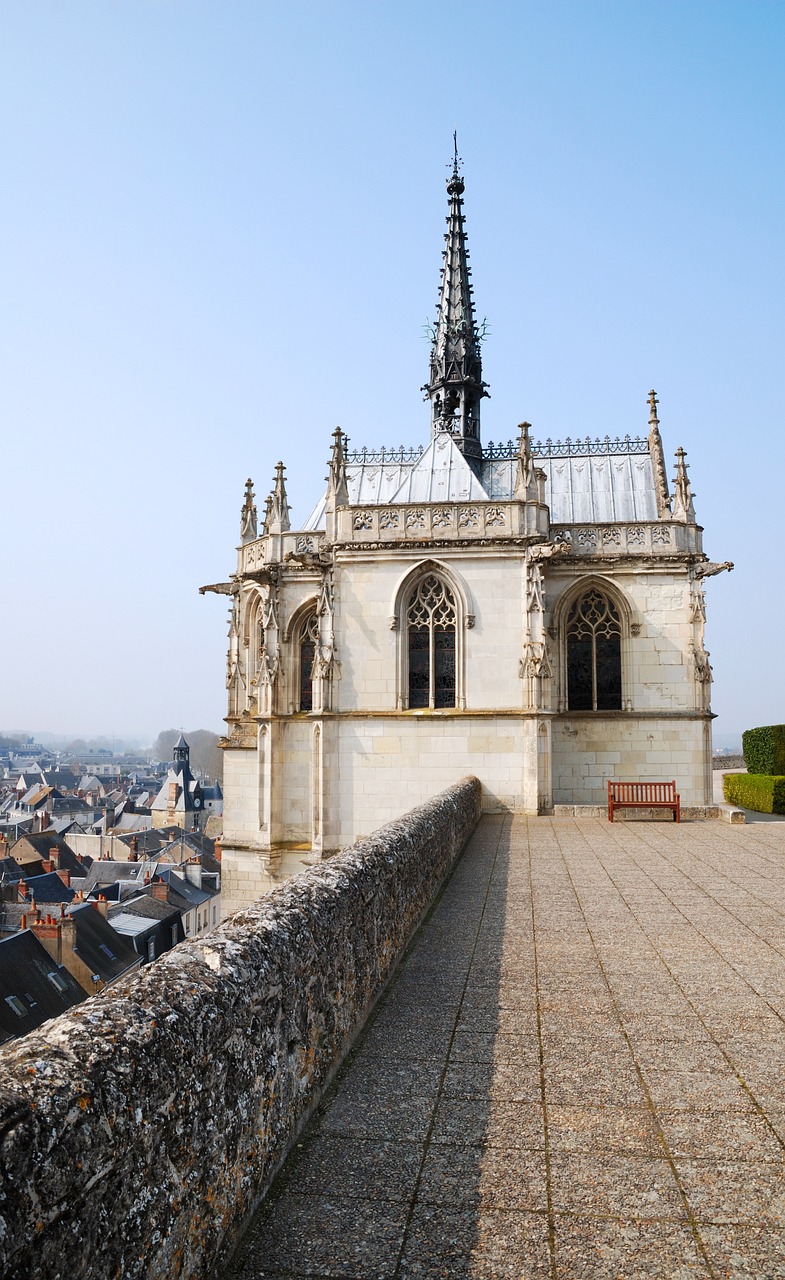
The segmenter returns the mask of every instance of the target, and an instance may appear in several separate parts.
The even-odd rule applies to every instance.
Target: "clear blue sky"
[[[226,600],[196,594],[199,584],[225,579],[234,568],[244,480],[252,475],[261,504],[279,456],[286,462],[294,520],[303,519],[322,489],[332,429],[339,423],[357,445],[416,443],[426,439],[429,419],[420,395],[429,353],[422,326],[435,307],[452,130],[465,163],[467,216],[478,311],[489,320],[483,438],[507,439],[525,417],[541,438],[644,431],[647,391],[657,388],[666,452],[685,446],[708,554],[737,568],[709,583],[708,643],[714,667],[718,741],[750,725],[785,720],[781,658],[783,461],[782,422],[785,5],[771,2],[570,2],[266,3],[261,0],[5,0],[0,5],[0,108],[3,125],[1,398],[5,583],[0,728],[153,736],[168,726],[223,727]]]

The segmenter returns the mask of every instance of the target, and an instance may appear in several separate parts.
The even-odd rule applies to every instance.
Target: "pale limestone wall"
[[[458,645],[463,647],[466,705],[470,710],[521,708],[523,687],[517,673],[523,638],[524,600],[524,569],[522,555],[516,551],[501,555],[485,548],[470,555],[439,549],[432,558],[446,567],[465,590],[467,611],[474,616],[473,627],[462,626]],[[430,558],[422,553],[409,556],[381,557],[341,565],[336,577],[336,641],[341,673],[334,686],[333,707],[342,710],[395,710],[398,693],[398,648],[406,634],[392,629],[393,603],[402,580]]]
[[[685,573],[656,569],[634,572],[612,569],[607,565],[601,573],[591,573],[592,578],[616,588],[627,611],[630,627],[639,631],[625,634],[622,646],[625,708],[635,711],[687,711],[700,707],[700,690],[696,690],[691,663],[690,644],[695,634],[689,615],[689,589]],[[562,568],[547,579],[546,590],[550,607],[548,621],[557,628],[558,634],[554,641],[557,677],[554,690],[554,709],[564,710],[566,703],[566,680],[565,653],[562,639],[568,604],[574,597],[576,589],[587,582],[589,573],[567,572]]]
[[[607,782],[609,778],[653,781],[676,779],[683,806],[711,804],[711,743],[707,719],[674,719],[669,721],[622,715],[610,717],[589,717],[555,722],[553,728],[553,796],[555,804],[604,804],[607,800]]]
[[[223,837],[222,844],[228,845],[236,841],[243,843],[251,843],[259,841],[259,780],[257,751],[253,749],[240,749],[236,748],[224,753],[224,791],[225,803]]]
[[[433,791],[450,785],[466,774],[471,761],[472,772],[482,780],[484,810],[488,812],[522,808],[523,790],[524,721],[516,716],[503,719],[413,713],[384,719],[342,721],[336,725],[339,757],[337,786],[328,784],[328,802],[331,812],[338,817],[337,842],[340,846],[404,814],[412,804],[423,803]]]

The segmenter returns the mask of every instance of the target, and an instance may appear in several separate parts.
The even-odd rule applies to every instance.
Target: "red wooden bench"
[[[673,820],[680,823],[680,796],[676,793],[676,781],[664,782],[648,782],[608,780],[608,820],[613,822],[615,810],[623,808],[670,808],[673,812]]]

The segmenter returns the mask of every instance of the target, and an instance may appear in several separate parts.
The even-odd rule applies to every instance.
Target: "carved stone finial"
[[[333,443],[329,465],[328,480],[328,502],[331,498],[336,506],[347,505],[349,500],[346,464],[346,438],[340,427],[336,427],[333,436]]]
[[[650,390],[648,400],[650,409],[649,420],[650,428],[648,438],[649,449],[654,475],[656,497],[659,517],[670,515],[670,501],[664,453],[659,428],[659,420],[657,414],[657,406],[658,402],[655,390]]]
[[[529,434],[531,425],[527,422],[522,422],[519,427],[518,457],[514,490],[514,498],[519,501],[524,501],[528,498],[537,500],[536,487],[534,483],[534,467]]]
[[[276,478],[270,503],[269,514],[266,521],[268,532],[277,533],[288,531],[290,527],[289,512],[290,510],[287,499],[284,476],[285,470],[283,463],[279,461],[276,466]]]
[[[695,511],[686,462],[686,454],[684,449],[679,447],[676,452],[676,473],[674,479],[673,518],[686,523],[695,523]]]
[[[262,525],[263,534],[269,533],[269,529],[272,501],[272,496],[270,493],[265,500],[265,508]]]
[[[253,541],[257,538],[257,510],[254,499],[253,482],[249,477],[246,482],[244,501],[241,513],[241,540],[243,544]]]

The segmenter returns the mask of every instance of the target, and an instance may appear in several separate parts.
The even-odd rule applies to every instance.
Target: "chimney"
[[[222,849],[220,844],[217,841],[214,846],[214,856],[217,862],[221,863],[222,859]]]
[[[102,915],[105,920],[108,916],[108,902],[104,895],[99,895],[97,899],[92,900],[93,907]]]
[[[66,887],[70,887],[70,871],[67,869],[59,869],[58,867],[56,873]]]
[[[56,846],[54,846],[50,849],[49,858],[55,870],[59,870],[60,864],[60,849]]]
[[[32,926],[36,937],[43,945],[58,965],[64,965],[70,970],[69,960],[73,954],[75,942],[75,922],[71,916],[65,916],[57,920],[48,915],[46,921],[34,921]]]
[[[29,897],[29,888],[25,881],[21,880],[18,883],[18,895],[19,901],[28,901]]]
[[[54,869],[53,864],[50,859],[42,859],[42,871],[47,874],[51,873]]]
[[[168,902],[168,887],[166,883],[157,879],[150,887],[154,898],[163,902]]]

